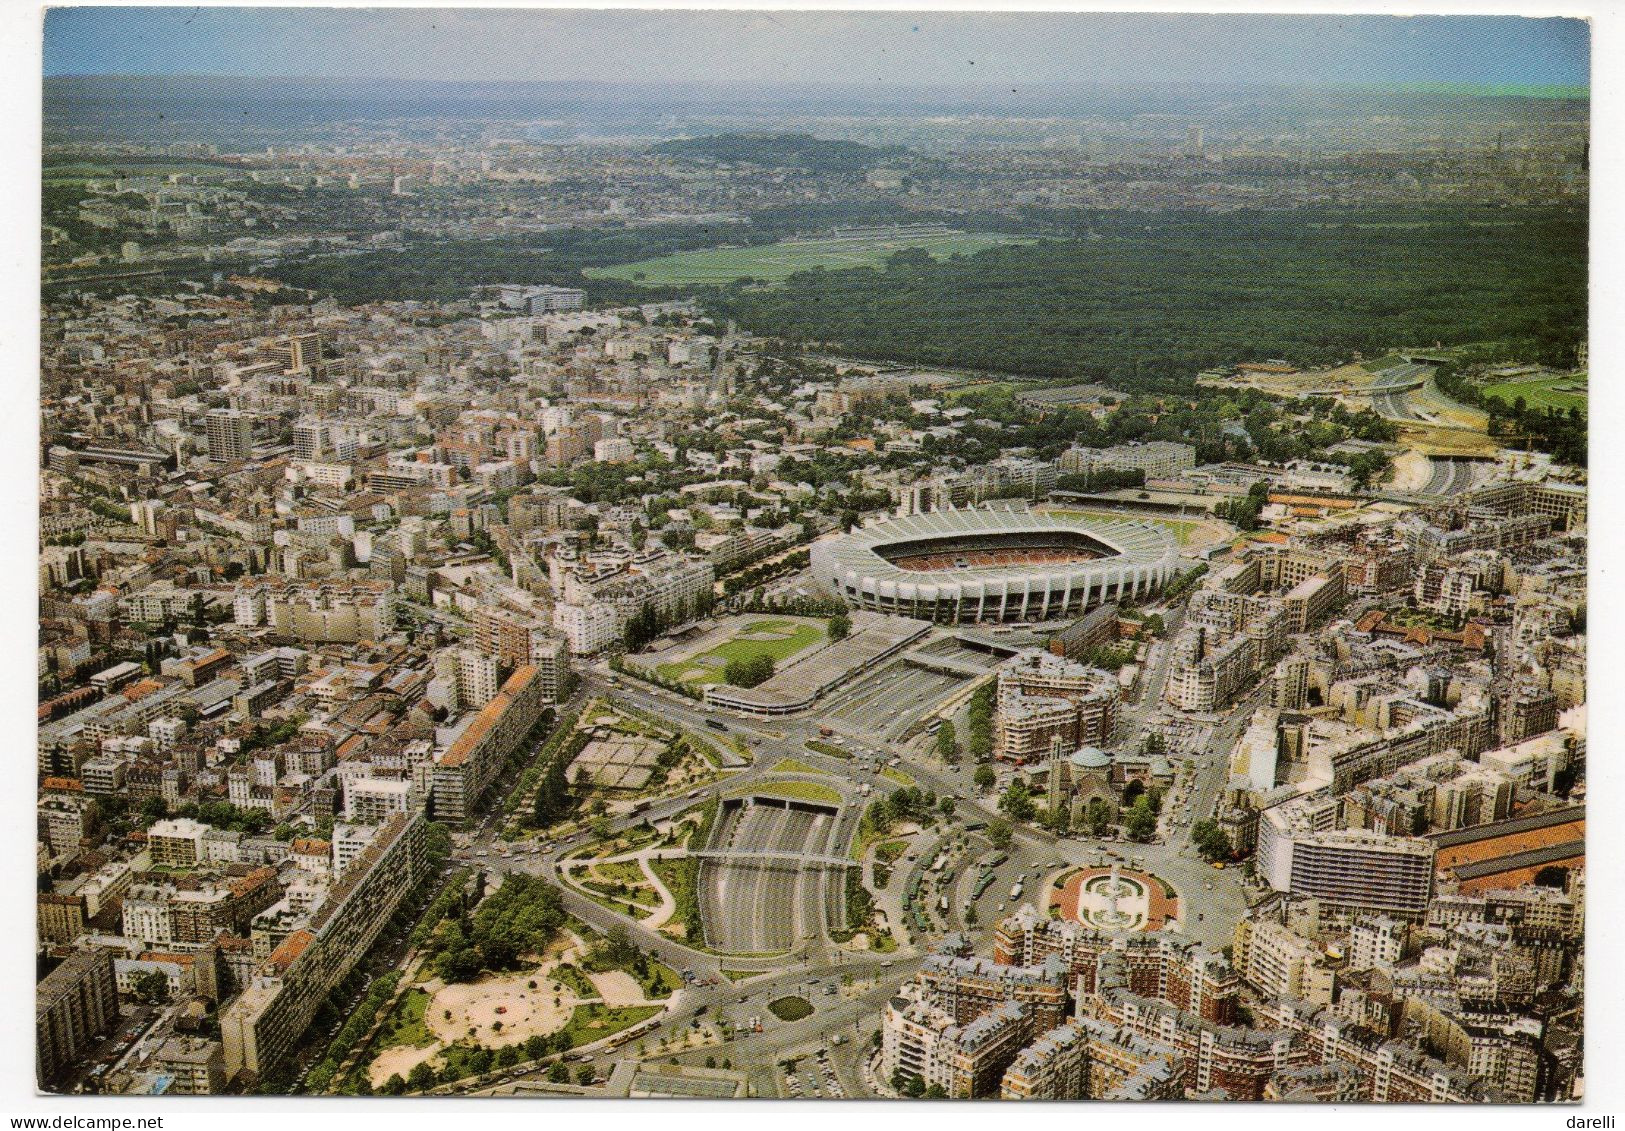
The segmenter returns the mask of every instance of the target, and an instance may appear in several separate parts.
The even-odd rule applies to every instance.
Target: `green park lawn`
[[[768,1005],[768,1010],[781,1020],[788,1022],[798,1021],[812,1015],[814,1008],[808,1000],[796,995],[789,995],[772,1000]]]
[[[725,666],[732,660],[746,660],[765,654],[780,662],[819,643],[825,638],[826,630],[821,623],[775,618],[747,623],[733,639],[707,652],[684,661],[659,665],[656,670],[660,678],[681,681],[691,685],[723,682]],[[759,633],[775,634],[766,639],[748,639],[750,635]]]
[[[772,772],[824,775],[828,772],[794,758],[783,758],[772,767]]]
[[[778,284],[797,272],[821,268],[832,270],[881,266],[888,257],[901,250],[921,249],[935,258],[968,255],[1008,243],[1033,241],[995,234],[957,232],[931,235],[900,235],[896,238],[834,238],[784,242],[748,247],[725,247],[681,252],[620,265],[583,270],[588,277],[614,278],[649,286],[704,284],[721,285],[748,278]]]
[[[609,1007],[597,1002],[577,1005],[563,1031],[572,1048],[600,1040],[626,1029],[662,1012],[662,1007],[648,1006]]]
[[[434,1042],[435,1038],[424,1022],[424,1015],[431,995],[414,987],[403,994],[380,1033],[377,1044],[381,1048],[401,1046],[424,1047]]]

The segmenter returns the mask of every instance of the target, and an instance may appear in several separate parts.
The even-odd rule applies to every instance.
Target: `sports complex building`
[[[939,511],[888,520],[813,545],[810,566],[815,580],[854,606],[946,623],[1037,620],[1076,615],[1095,604],[1153,593],[1179,572],[1177,542],[1167,530],[1152,524],[988,507]]]

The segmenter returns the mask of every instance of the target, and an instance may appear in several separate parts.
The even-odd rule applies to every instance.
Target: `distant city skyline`
[[[625,82],[729,81],[918,84],[1101,82],[1248,82],[1304,85],[1449,84],[1496,87],[1589,86],[1589,28],[1585,20],[1497,16],[1429,17],[1155,13],[784,12],[780,11],[209,8],[52,8],[45,19],[44,75],[107,75],[306,77],[448,81],[539,80]]]

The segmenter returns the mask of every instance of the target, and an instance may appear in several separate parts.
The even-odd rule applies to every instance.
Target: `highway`
[[[1371,388],[1373,410],[1388,419],[1421,423],[1425,419],[1409,405],[1409,393],[1421,385],[1432,371],[1432,367],[1413,363],[1408,363],[1380,372]]]
[[[1424,495],[1447,497],[1465,492],[1473,486],[1479,462],[1473,460],[1430,457],[1432,472],[1430,479],[1417,493]]]
[[[1187,820],[1174,817],[1187,799],[1170,797],[1167,843],[1141,845],[1055,835],[1032,826],[1016,826],[1007,859],[977,902],[974,923],[967,923],[965,898],[989,846],[981,834],[965,832],[964,825],[997,820],[996,801],[973,786],[971,764],[953,768],[915,757],[871,734],[848,744],[852,759],[833,758],[805,746],[820,737],[818,716],[755,720],[715,715],[689,699],[631,679],[588,668],[580,695],[612,694],[629,705],[706,736],[727,750],[711,720],[718,719],[755,757],[707,792],[737,792],[753,781],[797,775],[771,773],[781,758],[792,758],[830,776],[812,777],[852,792],[866,783],[874,794],[900,787],[878,771],[893,757],[921,789],[959,798],[953,819],[914,845],[912,860],[899,860],[889,884],[875,896],[901,947],[888,955],[850,951],[831,942],[821,925],[826,883],[838,882],[838,868],[805,873],[817,882],[798,882],[796,872],[760,869],[749,900],[755,912],[725,942],[746,953],[726,957],[689,947],[609,910],[559,882],[557,861],[589,838],[583,832],[536,853],[514,852],[504,858],[491,820],[457,853],[460,860],[494,872],[521,871],[545,877],[560,888],[567,911],[598,931],[618,925],[633,943],[695,981],[676,993],[657,1027],[639,1039],[648,1049],[701,1022],[761,1020],[762,1032],[673,1055],[699,1064],[709,1054],[750,1072],[754,1094],[781,1095],[784,1083],[775,1063],[825,1047],[845,1095],[868,1096],[859,1067],[886,1000],[941,936],[938,930],[916,940],[900,909],[908,879],[928,867],[941,844],[953,845],[952,879],[940,887],[928,882],[920,897],[934,910],[941,891],[951,894],[946,927],[967,930],[978,953],[989,953],[991,927],[1009,908],[1009,889],[1020,878],[1026,900],[1039,896],[1051,875],[1115,852],[1169,881],[1183,899],[1183,932],[1216,948],[1227,943],[1246,903],[1238,870],[1214,871],[1189,844],[1190,823],[1211,811],[1228,778],[1228,755],[1261,691],[1217,721],[1197,762]],[[863,804],[853,801],[838,820],[765,814],[735,848],[773,851],[784,844],[791,820],[808,819],[795,839],[804,854],[838,856],[845,852]],[[1136,731],[1157,715],[1167,661],[1165,648],[1147,668],[1141,701],[1127,712]],[[642,813],[611,818],[612,831],[673,818],[698,803],[686,795],[657,800]],[[816,1012],[792,1024],[772,1018],[766,1004],[789,991],[808,997]],[[589,1054],[604,1075],[624,1051],[604,1050]],[[735,972],[759,971],[761,975],[737,985],[721,974],[723,967]],[[713,892],[709,923],[725,900]],[[844,1035],[841,1046],[827,1044],[835,1033]],[[1178,609],[1168,621],[1177,630]]]

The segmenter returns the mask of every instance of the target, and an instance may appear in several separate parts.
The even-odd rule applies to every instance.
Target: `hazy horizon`
[[[1002,84],[1079,85],[1425,86],[1589,88],[1589,27],[1584,20],[1547,17],[1464,16],[1430,17],[1156,13],[1055,13],[221,8],[133,8],[50,8],[45,19],[45,77],[221,78],[452,83],[556,82],[988,87]]]

